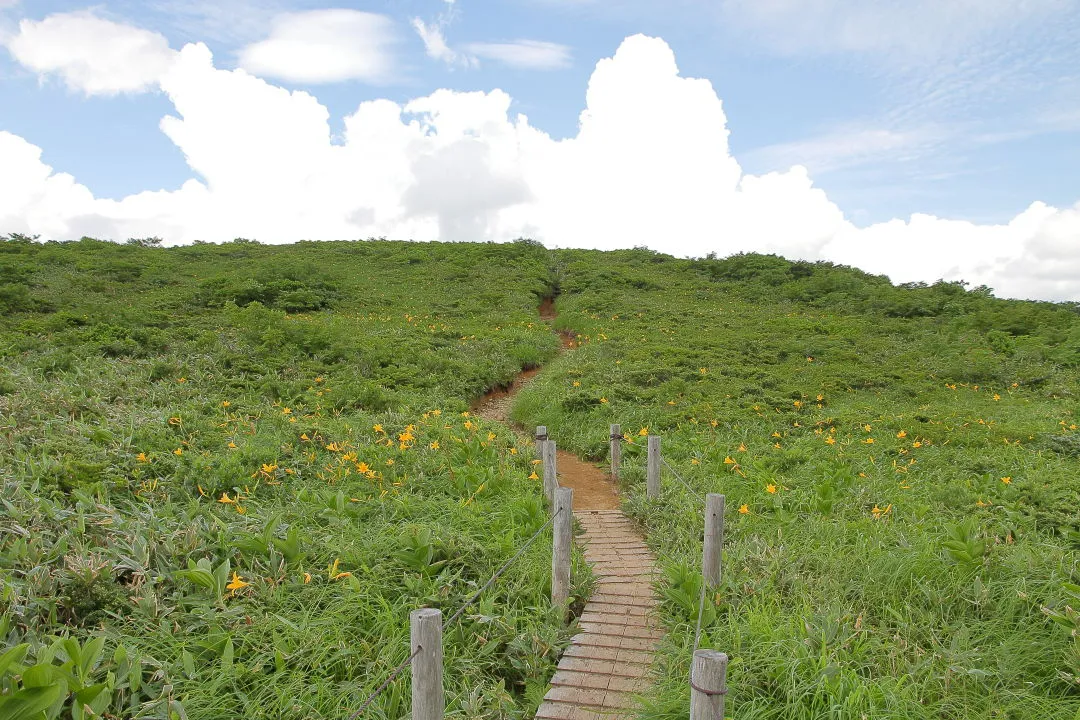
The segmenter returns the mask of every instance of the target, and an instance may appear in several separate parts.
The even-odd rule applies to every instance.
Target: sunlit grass
[[[33,308],[0,319],[0,498],[0,639],[20,657],[0,664],[0,710],[31,692],[27,677],[59,693],[47,717],[69,716],[73,704],[118,717],[347,718],[408,654],[408,612],[424,605],[454,613],[546,520],[528,442],[465,412],[473,396],[556,353],[557,340],[536,317],[536,306],[547,287],[546,253],[533,246],[460,246],[435,252],[404,243],[197,247],[169,251],[89,243],[3,246],[34,298]],[[569,632],[550,608],[550,535],[548,531],[455,625],[445,629],[446,683],[450,714],[501,717],[535,708]],[[376,700],[364,717],[398,718],[408,715],[408,672]],[[482,265],[496,262],[499,274],[476,293]],[[588,573],[578,557],[572,583],[582,593]],[[253,292],[269,304],[232,305]],[[52,636],[69,636],[77,645],[54,644]],[[297,312],[295,303],[324,306]]]
[[[1050,621],[1043,608],[1064,612],[1067,583],[1077,583],[1078,502],[1075,352],[1066,338],[1076,338],[1080,317],[1065,307],[1032,316],[1032,306],[948,292],[954,307],[916,318],[889,317],[887,291],[870,285],[811,302],[789,300],[800,281],[788,275],[770,286],[752,274],[737,282],[714,282],[707,265],[626,253],[620,263],[581,252],[559,304],[559,323],[582,336],[583,349],[557,361],[518,399],[514,417],[546,427],[563,445],[597,458],[605,457],[609,423],[622,424],[624,507],[643,524],[665,570],[663,618],[669,630],[657,666],[658,690],[650,695],[646,717],[686,717],[689,699],[688,674],[697,615],[703,522],[701,502],[665,469],[661,499],[645,499],[645,442],[639,431],[661,435],[664,456],[697,493],[724,492],[728,507],[723,586],[709,595],[702,644],[730,653],[728,713],[733,718],[1073,718],[1080,708],[1080,655],[1067,627]],[[979,324],[989,320],[1002,326],[1028,323],[1028,331],[1012,335]]]

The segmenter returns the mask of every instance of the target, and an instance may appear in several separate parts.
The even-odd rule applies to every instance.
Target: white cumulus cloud
[[[158,33],[101,18],[88,11],[49,15],[42,21],[21,20],[16,34],[6,40],[7,49],[19,63],[43,76],[58,74],[70,88],[91,95],[112,95],[128,92],[140,92],[154,87],[175,56],[164,36]]]
[[[804,166],[758,176],[745,173],[730,151],[723,104],[708,80],[681,77],[672,50],[660,39],[637,36],[627,38],[612,57],[599,61],[589,83],[577,135],[558,141],[511,112],[507,93],[440,90],[402,105],[385,99],[363,102],[344,121],[343,137],[332,143],[328,110],[307,92],[288,92],[242,70],[219,70],[205,45],[185,46],[159,82],[176,109],[160,125],[198,175],[176,190],[139,194],[116,200],[95,198],[72,178],[41,163],[39,149],[12,135],[0,133],[0,229],[63,238],[86,234],[117,239],[158,234],[173,243],[251,237],[267,242],[384,236],[422,240],[508,240],[524,235],[558,246],[617,248],[644,245],[681,256],[759,251],[852,264],[899,281],[949,279],[991,285],[1000,295],[1080,300],[1080,206],[1060,210],[1037,202],[1007,224],[981,225],[923,215],[859,228],[812,181]]]
[[[268,38],[247,46],[240,51],[239,65],[255,74],[294,82],[323,83],[357,80],[379,83],[391,78],[395,68],[393,48],[398,39],[393,21],[384,15],[347,9],[323,9],[275,16]]]

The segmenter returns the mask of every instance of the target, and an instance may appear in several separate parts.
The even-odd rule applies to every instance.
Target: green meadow
[[[549,255],[535,244],[431,246],[384,242],[263,247],[249,242],[167,249],[89,241],[45,245],[11,240],[0,245],[5,308],[0,333],[0,497],[0,631],[7,653],[0,657],[0,717],[348,718],[408,653],[408,611],[428,605],[453,612],[546,521],[529,445],[503,427],[480,422],[467,412],[472,397],[555,355],[559,342],[535,314],[539,298],[549,293]],[[447,694],[460,717],[504,717],[538,703],[568,633],[550,610],[550,531],[453,626],[446,629]],[[402,680],[382,694],[364,717],[407,716],[409,684]]]
[[[512,415],[524,428],[545,424],[560,446],[597,461],[606,459],[610,423],[623,426],[623,508],[640,522],[662,565],[664,639],[644,718],[686,717],[689,665],[699,621],[702,644],[730,654],[728,709],[732,718],[1076,718],[1080,712],[1080,573],[1080,417],[1080,312],[1075,305],[1006,301],[960,283],[903,286],[848,268],[755,255],[683,260],[641,249],[609,252],[546,249],[536,243],[436,244],[378,241],[265,246],[249,241],[165,249],[144,241],[40,243],[13,234],[0,246],[0,718],[349,718],[408,653],[408,612],[423,605],[454,613],[546,520],[529,434],[474,418],[469,403],[529,367],[545,368],[516,399]],[[550,531],[546,531],[445,635],[448,716],[530,718],[572,632],[550,606]],[[724,577],[699,614],[702,493],[727,495]],[[645,435],[660,435],[666,462],[660,499],[645,498]],[[408,717],[408,673],[369,706],[363,718]],[[577,347],[560,355],[558,338],[536,312],[541,299],[555,296],[557,328],[578,335]],[[577,555],[571,592],[586,597],[592,578]]]
[[[946,283],[901,287],[851,269],[750,255],[687,262],[640,250],[611,253],[563,252],[559,324],[581,336],[582,348],[552,363],[518,399],[517,418],[544,425],[567,446],[594,459],[606,456],[609,423],[624,429],[624,507],[642,523],[664,567],[664,619],[669,632],[657,664],[660,687],[648,703],[647,718],[685,718],[689,699],[688,675],[698,617],[703,504],[697,494],[724,493],[727,506],[723,585],[708,591],[701,645],[728,652],[731,718],[1075,718],[1080,708],[1080,592],[1078,495],[1080,322],[1076,307],[992,299],[987,289]],[[645,434],[661,435],[664,458],[692,490],[665,468],[662,497],[650,502],[644,493]]]

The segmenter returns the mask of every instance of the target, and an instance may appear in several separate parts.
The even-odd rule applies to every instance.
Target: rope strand
[[[349,720],[354,720],[362,714],[367,708],[400,674],[419,653],[423,648],[419,644],[404,662],[398,665],[388,678],[384,681],[350,717]]]
[[[700,493],[692,488],[665,459],[661,455],[661,462],[688,490],[704,503],[706,499]]]
[[[474,603],[485,590],[491,586],[505,570],[509,568],[512,563],[517,560],[532,543],[555,519],[564,509],[560,508],[532,535],[513,557],[512,557],[501,567],[496,572],[487,583],[476,592],[446,623],[447,627],[460,617],[465,610]]]
[[[700,640],[706,591],[706,583],[703,576],[700,594],[695,634],[694,650],[696,651],[700,644]],[[661,463],[694,495],[704,504],[705,498],[687,483],[669,463],[661,456]]]

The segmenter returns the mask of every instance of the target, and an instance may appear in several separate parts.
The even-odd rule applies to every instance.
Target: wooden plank
[[[659,601],[651,585],[659,575],[654,554],[642,540],[637,525],[619,511],[579,511],[574,514],[587,532],[578,538],[597,579],[593,598],[587,603],[579,620],[580,633],[575,635],[560,661],[545,698],[535,716],[539,720],[621,720],[632,717],[630,710],[636,706],[636,697],[648,691],[653,652],[663,634],[655,614]]]

